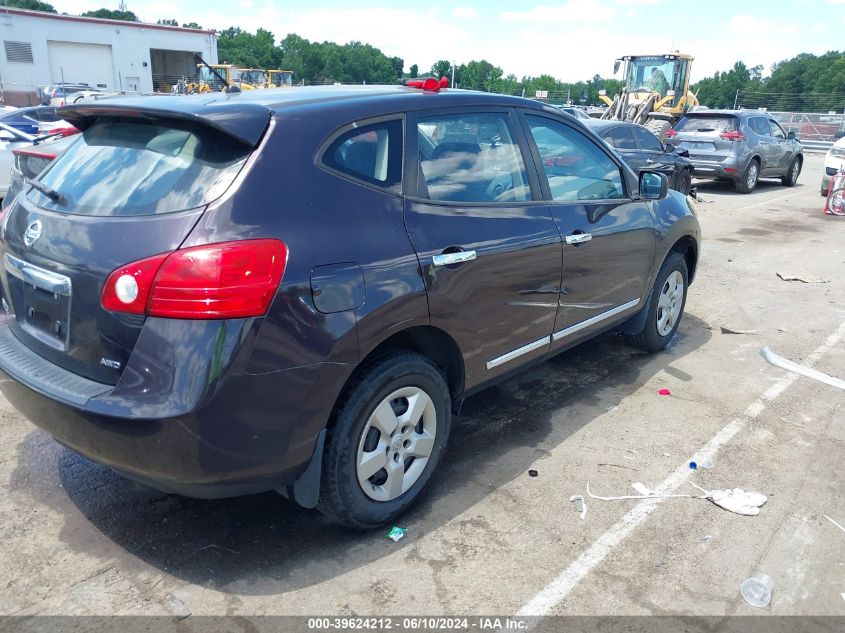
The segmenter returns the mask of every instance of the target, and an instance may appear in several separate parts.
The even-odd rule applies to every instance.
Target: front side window
[[[611,158],[586,136],[575,130],[558,122],[535,116],[525,116],[537,147],[548,182],[552,198],[557,201],[570,202],[613,199],[622,199],[626,197],[620,168]]]
[[[324,164],[348,176],[385,189],[396,192],[400,190],[402,174],[402,122],[396,119],[353,128],[333,141],[324,154],[322,159]]]
[[[626,126],[619,126],[605,132],[602,136],[611,146],[617,149],[628,150],[636,150],[637,146],[630,128]]]
[[[770,120],[769,123],[770,123],[771,135],[776,138],[782,139],[786,136],[783,130],[777,122]]]
[[[512,132],[506,113],[463,113],[440,116],[422,117],[417,122],[417,134],[419,146],[419,197],[440,201],[486,203],[529,201],[531,193],[521,152]]]
[[[657,138],[652,133],[645,129],[640,127],[634,127],[633,131],[639,146],[641,150],[650,151],[663,152],[664,150],[663,146]]]

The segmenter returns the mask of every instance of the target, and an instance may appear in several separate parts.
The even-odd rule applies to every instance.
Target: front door
[[[630,182],[624,177],[621,163],[595,140],[557,119],[525,112],[525,125],[533,142],[534,161],[540,167],[541,185],[552,215],[562,236],[563,270],[560,304],[553,335],[553,348],[567,346],[636,313],[644,306],[648,290],[647,286],[654,263],[655,241],[654,226],[649,202],[633,199]]]
[[[408,117],[407,195],[405,210],[406,228],[419,258],[428,293],[431,324],[453,335],[465,358],[465,383],[467,390],[548,351],[556,314],[561,272],[560,234],[539,192],[536,176],[531,183],[525,160],[526,140],[518,135],[519,126],[515,114],[506,110],[421,113]]]

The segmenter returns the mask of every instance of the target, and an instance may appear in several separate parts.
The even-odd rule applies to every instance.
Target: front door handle
[[[445,253],[433,256],[433,266],[445,266],[468,262],[476,259],[476,250],[469,250],[467,251],[460,251]]]
[[[589,233],[576,233],[566,236],[566,243],[572,245],[576,245],[584,243],[589,241],[592,239],[592,235]]]

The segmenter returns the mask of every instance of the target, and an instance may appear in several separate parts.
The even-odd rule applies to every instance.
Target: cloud
[[[511,22],[523,22],[535,24],[541,27],[549,24],[570,23],[574,21],[603,21],[612,19],[616,14],[616,8],[602,4],[599,0],[571,0],[563,4],[554,6],[537,5],[526,11],[520,12],[503,12],[500,17],[504,20]]]
[[[478,13],[474,8],[465,6],[463,7],[457,7],[451,10],[451,15],[456,18],[461,19],[473,19],[477,17]]]

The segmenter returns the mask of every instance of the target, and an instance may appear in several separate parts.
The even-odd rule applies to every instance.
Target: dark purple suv
[[[2,297],[0,364],[2,390],[14,406],[72,450],[158,489],[199,497],[221,497],[275,490],[346,525],[365,529],[389,522],[421,496],[445,454],[453,409],[469,394],[600,333],[615,328],[645,350],[660,351],[675,334],[698,258],[699,226],[690,200],[667,189],[666,176],[645,170],[638,177],[597,137],[572,117],[536,102],[506,96],[436,89],[401,86],[307,88],[179,97],[118,98],[62,108],[61,115],[84,131],[78,141],[25,187],[5,212],[0,230]]]

